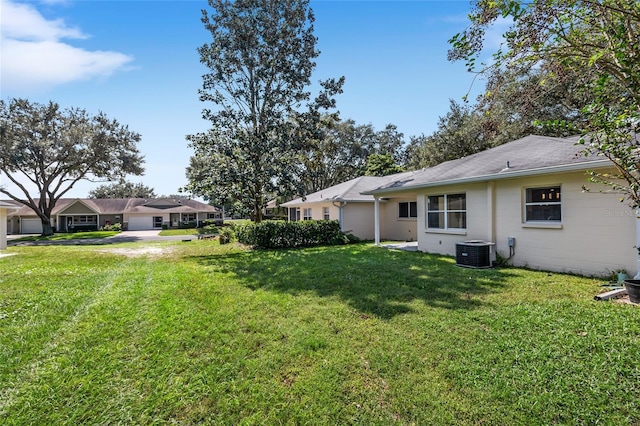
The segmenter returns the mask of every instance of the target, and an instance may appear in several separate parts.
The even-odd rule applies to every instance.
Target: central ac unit
[[[493,243],[477,240],[473,240],[457,243],[456,244],[456,264],[459,266],[475,268],[487,268],[492,267],[493,261],[495,260],[493,252]]]

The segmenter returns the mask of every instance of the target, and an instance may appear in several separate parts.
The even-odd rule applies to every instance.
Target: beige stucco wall
[[[615,269],[624,268],[633,276],[636,272],[636,216],[630,208],[619,201],[621,195],[599,192],[596,187],[592,192],[583,192],[582,186],[588,182],[583,172],[568,173],[508,180],[499,180],[491,183],[431,188],[418,195],[418,222],[419,250],[455,256],[455,242],[476,239],[494,242],[496,251],[504,256],[509,256],[508,237],[515,237],[515,254],[509,263],[536,269],[592,275],[604,275]],[[431,231],[425,230],[425,196],[465,192],[467,196],[467,230],[459,233]],[[540,187],[560,185],[562,196],[562,221],[560,225],[533,225],[524,223],[524,196],[526,187]]]
[[[512,260],[513,264],[532,268],[565,272],[572,272],[585,275],[602,275],[619,268],[624,268],[633,275],[636,273],[636,216],[630,207],[620,202],[620,194],[599,192],[592,183],[592,192],[583,192],[582,187],[587,182],[584,173],[573,173],[560,176],[554,175],[537,177],[533,179],[521,179],[497,184],[496,211],[496,232],[497,252],[508,253],[507,237],[511,236],[516,238],[515,255]],[[549,186],[561,183],[562,199],[562,228],[554,228],[528,227],[524,222],[522,211],[524,188],[534,186]]]
[[[4,208],[0,207],[0,250],[5,250],[7,246],[6,239],[7,241],[6,235],[7,237],[7,210]]]
[[[417,240],[417,218],[399,218],[399,208],[398,204],[401,202],[413,202],[417,200],[415,195],[410,196],[408,195],[380,202],[380,236],[382,240],[413,241]],[[417,216],[420,217],[419,211]]]
[[[362,239],[369,240],[373,240],[375,231],[374,222],[374,202],[348,202],[346,206],[343,209],[343,231],[346,233],[350,233]]]
[[[488,185],[484,183],[479,184],[457,185],[442,187],[430,188],[418,195],[418,219],[417,223],[418,247],[422,251],[452,255],[455,255],[456,243],[468,240],[490,240],[490,213],[489,208],[490,204],[487,189]],[[426,228],[426,197],[429,196],[462,193],[466,193],[467,221],[467,229],[446,231]]]

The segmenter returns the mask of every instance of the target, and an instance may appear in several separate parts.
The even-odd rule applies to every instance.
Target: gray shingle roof
[[[373,202],[375,198],[371,195],[362,195],[363,192],[374,189],[389,183],[414,175],[416,172],[405,172],[382,177],[366,176],[361,176],[308,195],[304,198],[298,198],[280,205],[284,207],[289,207],[303,204],[339,201],[364,202]]]
[[[602,157],[594,156],[585,156],[581,153],[583,146],[576,144],[580,137],[559,138],[531,135],[512,142],[462,158],[445,162],[435,166],[416,172],[411,176],[397,179],[364,192],[368,194],[375,194],[417,188],[466,182],[477,182],[521,176],[573,170],[584,170],[601,167],[610,166],[610,162]]]
[[[144,199],[140,198],[120,199],[93,199],[63,198],[57,201],[56,207],[52,210],[52,215],[56,215],[63,211],[74,203],[81,202],[98,214],[146,213],[154,213],[163,212],[172,213],[219,212],[219,208],[194,200],[187,199],[173,200],[168,201],[167,206],[157,207],[153,207],[146,205],[158,201],[158,199]],[[32,209],[28,207],[11,200],[2,200],[1,202],[20,206],[19,210],[10,212],[11,215],[24,216],[31,216],[35,215]],[[36,203],[39,201],[34,199]]]

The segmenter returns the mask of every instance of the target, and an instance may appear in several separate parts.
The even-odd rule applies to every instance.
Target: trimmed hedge
[[[351,240],[340,230],[339,221],[313,220],[288,222],[280,221],[264,221],[260,223],[247,223],[235,225],[235,233],[239,242],[258,248],[268,249],[277,248],[285,248],[348,244]]]

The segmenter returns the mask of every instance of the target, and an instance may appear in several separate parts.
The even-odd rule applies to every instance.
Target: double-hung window
[[[442,195],[427,196],[427,229],[452,230],[461,230],[466,229],[466,194],[444,194]]]
[[[417,218],[417,202],[398,202],[399,209],[398,218]]]
[[[312,218],[312,209],[310,208],[304,208],[304,212],[303,219],[306,220],[311,220]]]
[[[552,187],[526,188],[525,211],[525,222],[561,222],[561,190],[560,186],[550,186]]]
[[[323,219],[326,220],[330,220],[330,211],[329,207],[323,207]]]

